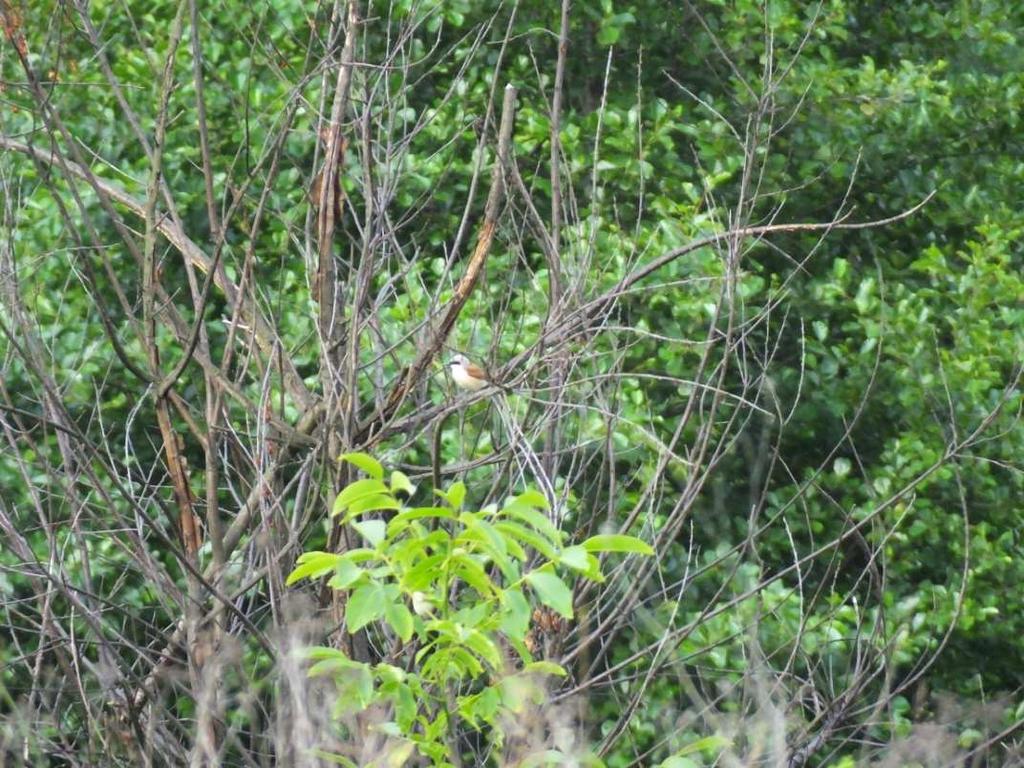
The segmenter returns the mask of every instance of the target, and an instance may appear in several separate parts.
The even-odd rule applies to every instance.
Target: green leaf
[[[355,589],[350,595],[346,605],[346,625],[350,633],[354,633],[371,622],[383,617],[386,608],[388,604],[388,595],[383,585],[377,582],[370,582]]]
[[[505,537],[496,528],[485,521],[477,519],[473,516],[464,514],[459,519],[466,525],[467,530],[455,540],[456,545],[477,543],[479,549],[486,553],[499,568],[502,572],[503,576],[510,581],[515,579],[517,571],[513,567],[508,555],[508,549]]]
[[[332,675],[336,677],[340,674],[350,674],[354,671],[357,675],[369,670],[365,663],[355,661],[349,658],[341,650],[323,647],[316,647],[307,650],[305,655],[308,659],[317,661],[308,670],[307,675],[312,678],[327,675]]]
[[[372,546],[377,547],[385,539],[386,529],[386,523],[382,520],[374,519],[372,520],[365,520],[352,523],[352,527],[360,533]]]
[[[401,505],[391,494],[378,494],[365,496],[354,501],[350,504],[346,516],[347,520],[369,511],[392,510],[401,510]]]
[[[699,768],[699,764],[689,758],[681,756],[673,756],[660,763],[658,768]]]
[[[669,758],[661,764],[661,768],[683,768],[695,764],[685,756],[698,752],[715,750],[719,750],[732,744],[728,738],[716,734],[698,740],[691,743],[676,752]]]
[[[373,696],[373,676],[368,664],[364,664],[362,668],[353,674],[354,680],[351,687],[355,693],[359,709],[364,709],[371,703]]]
[[[363,471],[372,478],[378,480],[382,480],[384,475],[384,470],[381,464],[375,459],[367,454],[358,452],[344,453],[338,457],[338,461],[346,461],[354,465]]]
[[[401,472],[396,470],[391,473],[391,490],[393,494],[403,490],[410,497],[415,493],[415,488],[407,476]]]
[[[422,674],[424,678],[432,678],[442,681],[452,679],[477,677],[483,674],[484,668],[475,656],[462,647],[454,646],[448,646],[425,658],[422,668]]]
[[[523,522],[535,529],[554,543],[560,542],[563,534],[545,515],[537,511],[535,507],[520,501],[520,497],[509,502],[503,507],[502,512]]]
[[[392,602],[385,606],[385,617],[387,621],[404,643],[409,641],[413,633],[414,624],[412,615],[404,603],[400,602]]]
[[[344,652],[338,649],[325,646],[315,646],[302,649],[300,652],[303,658],[310,660],[339,659],[350,663],[357,666],[358,662],[351,661]]]
[[[346,589],[354,584],[366,572],[354,564],[350,559],[344,558],[340,558],[337,565],[335,574],[328,583],[331,588],[338,589]]]
[[[408,684],[386,682],[381,684],[380,689],[382,693],[386,693],[390,697],[395,709],[395,719],[405,733],[412,733],[418,709],[417,698]]]
[[[340,560],[340,555],[319,551],[310,551],[299,556],[296,566],[287,578],[286,585],[291,585],[304,578],[317,578],[335,568]]]
[[[482,596],[491,596],[495,590],[494,586],[483,567],[475,560],[467,555],[457,555],[452,558],[454,563],[453,574],[464,580]]]
[[[581,546],[590,552],[619,552],[634,553],[646,555],[654,555],[654,550],[647,543],[635,537],[617,534],[595,535],[583,542]]]
[[[497,688],[492,686],[485,689],[479,693],[459,698],[459,711],[473,727],[479,729],[481,720],[484,723],[493,724],[501,703],[500,694]]]
[[[572,546],[563,550],[559,556],[559,562],[569,567],[579,571],[585,571],[589,568],[587,550],[581,546]]]
[[[388,536],[393,537],[405,530],[414,520],[429,518],[454,519],[456,516],[454,512],[447,508],[441,507],[419,507],[411,509],[405,509],[394,516],[388,523]]]
[[[530,546],[549,560],[557,560],[555,545],[538,533],[520,524],[508,521],[503,521],[495,524],[495,528],[508,535],[517,538]]]
[[[521,590],[513,588],[505,590],[502,594],[502,612],[500,628],[509,637],[519,639],[524,638],[529,630],[531,611],[530,604]]]
[[[457,481],[446,491],[435,491],[447,501],[452,508],[457,509],[461,507],[466,495],[466,486],[461,481]]]
[[[571,591],[561,578],[552,573],[544,571],[534,571],[528,574],[523,578],[533,589],[541,601],[567,619],[571,619],[573,615]]]
[[[566,670],[560,665],[554,662],[541,660],[528,663],[524,666],[523,671],[527,673],[535,673],[565,677],[567,674]]]
[[[405,574],[405,586],[411,590],[427,590],[436,578],[438,572],[447,558],[444,554],[436,554],[424,558]]]
[[[609,25],[602,25],[598,32],[597,39],[598,43],[603,46],[611,46],[617,42],[622,31],[620,27]]]
[[[379,663],[373,667],[381,682],[402,684],[405,681],[408,675],[403,669],[386,663]]]
[[[332,510],[333,517],[348,509],[350,505],[361,499],[376,496],[390,496],[390,491],[384,483],[377,479],[368,478],[356,481],[345,487],[336,498]]]
[[[496,645],[483,633],[478,630],[472,630],[467,632],[463,640],[464,645],[474,652],[494,669],[501,667],[501,655]]]
[[[489,523],[479,519],[475,515],[461,514],[458,520],[466,527],[467,531],[456,539],[456,543],[467,539],[489,544],[489,549],[498,552],[502,558],[507,558],[507,550],[505,538]]]
[[[545,496],[537,490],[529,489],[513,498],[512,502],[540,509],[549,509],[550,506]]]
[[[393,517],[392,522],[407,522],[419,519],[431,518],[456,519],[456,514],[448,508],[442,507],[416,507],[414,508],[406,509]]]
[[[378,558],[379,554],[375,550],[363,547],[348,550],[338,557],[353,563],[361,563],[370,561]]]
[[[525,562],[528,558],[527,553],[515,538],[511,536],[506,536],[504,540],[509,554],[521,562]],[[509,580],[514,580],[518,579],[518,569],[514,567],[516,564],[511,564],[516,575],[514,577],[508,576]],[[500,523],[494,526],[496,530],[500,530]]]
[[[490,600],[474,601],[449,616],[455,623],[464,625],[468,627],[477,627],[486,621],[493,617],[494,607]]]
[[[604,578],[600,568],[600,562],[596,556],[580,545],[565,548],[560,554],[558,560],[562,564],[580,573],[590,580],[597,582],[603,582]]]
[[[340,672],[358,668],[361,664],[346,658],[337,658],[335,659],[326,659],[318,661],[310,667],[307,673],[308,677],[313,678],[328,675],[335,675]]]

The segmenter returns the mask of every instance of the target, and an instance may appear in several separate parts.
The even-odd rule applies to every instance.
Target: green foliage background
[[[1024,6],[991,0],[921,3],[771,1],[602,2],[573,6],[561,138],[577,215],[565,224],[565,262],[586,267],[592,290],[607,289],[638,264],[724,228],[744,186],[744,141],[757,140],[757,176],[746,224],[892,218],[935,193],[913,216],[876,228],[776,235],[744,253],[738,285],[739,324],[750,324],[738,355],[749,362],[773,354],[765,375],[776,402],[793,406],[784,425],[761,409],[720,430],[727,443],[677,542],[658,553],[665,583],[696,573],[682,600],[652,591],[631,634],[618,636],[608,663],[626,660],[658,639],[669,621],[699,625],[670,653],[709,682],[738,683],[760,663],[747,654],[753,625],[770,665],[797,654],[794,676],[814,680],[850,673],[856,646],[839,642],[885,612],[886,632],[874,637],[907,689],[865,738],[888,742],[936,714],[932,691],[948,692],[962,702],[1001,701],[997,723],[957,720],[956,733],[996,733],[1021,721],[1024,678],[1024,485],[1019,374],[1024,348],[1020,116],[1024,110]],[[558,7],[534,0],[518,3],[508,44],[501,45],[511,6],[490,1],[375,4],[362,40],[367,61],[384,51],[382,29],[418,17],[409,63],[376,83],[402,95],[375,124],[378,204],[398,226],[374,285],[401,285],[381,311],[380,341],[362,344],[367,358],[388,342],[400,351],[358,382],[366,402],[416,351],[405,335],[434,311],[429,297],[451,295],[448,259],[478,161],[477,138],[492,88],[513,81],[520,89],[514,148],[538,209],[549,210],[549,104],[557,45]],[[218,195],[242,194],[240,214],[227,233],[223,262],[236,281],[247,247],[257,253],[255,282],[308,386],[319,387],[315,305],[301,248],[314,155],[327,8],[288,2],[229,2],[202,8],[205,92]],[[88,257],[63,226],[58,206],[67,205],[71,188],[55,173],[56,199],[41,181],[52,169],[6,150],[0,168],[17,225],[4,227],[22,293],[70,413],[82,430],[98,430],[124,466],[143,474],[160,463],[159,434],[138,412],[146,388],[124,373],[98,319],[97,298],[111,309],[130,356],[145,359],[109,282],[88,286],[78,261]],[[704,337],[724,279],[722,255],[705,247],[659,270],[650,287],[625,296],[579,370],[581,382],[622,360],[614,420],[593,411],[574,415],[577,437],[615,444],[614,491],[595,478],[570,488],[570,531],[594,508],[620,519],[643,497],[661,454],[680,422],[686,382],[700,364]],[[150,136],[159,94],[159,71],[176,5],[164,2],[91,3],[89,13],[103,41],[104,64],[66,4],[39,0],[24,12],[32,66],[95,173],[143,199],[149,163],[118,102],[125,98]],[[494,252],[450,344],[499,365],[535,344],[547,316],[550,274],[539,246],[506,237]],[[26,476],[21,467],[60,463],[53,431],[0,450],[0,496],[39,560],[71,542],[69,508],[56,493],[45,500],[55,527],[47,531],[28,513],[33,489],[49,494],[51,476]],[[184,45],[178,55],[164,170],[193,240],[212,242],[196,135],[192,57]],[[667,715],[692,703],[678,676],[654,680],[607,765],[663,760],[705,734],[697,726],[666,734]],[[88,537],[96,592],[135,609],[139,623],[119,629],[147,647],[179,613],[151,583],[122,573],[123,555],[97,527]],[[2,57],[2,136],[47,145],[35,98],[10,47]],[[38,639],[9,601],[0,642],[7,715],[28,683],[20,659]],[[485,457],[492,449],[490,416],[474,411],[444,424],[442,464]],[[36,414],[42,394],[16,350],[15,333],[0,340],[4,405]],[[672,464],[636,536],[656,537],[688,477],[687,466]],[[412,475],[429,472],[431,441],[393,436],[374,453]],[[111,220],[87,190],[82,205],[115,264],[131,264]],[[34,593],[20,554],[0,550],[0,590],[20,600]],[[588,692],[595,744],[620,714],[623,690]],[[904,486],[908,491],[837,548],[792,570],[793,561],[838,536]],[[359,148],[349,153],[343,181],[353,212],[364,208]],[[485,464],[464,474],[471,499],[484,500],[494,471]],[[785,568],[787,574],[709,618],[705,606],[741,595]],[[166,284],[186,284],[179,261],[161,241]],[[267,188],[265,222],[254,240],[244,228]],[[190,368],[179,391],[187,401],[201,390],[202,375]],[[860,753],[850,745],[816,758],[831,766]],[[312,525],[303,548],[326,547],[326,527]],[[133,302],[142,277],[126,267],[119,275]],[[738,389],[747,375],[743,364],[730,368],[723,386]],[[285,150],[273,173],[263,158],[279,139]],[[171,574],[184,575],[176,559],[149,542]],[[984,438],[953,454],[950,447],[983,426]],[[223,352],[225,326],[210,322],[211,345]],[[119,95],[103,79],[106,64],[126,87]],[[342,226],[353,244],[361,224],[350,214]],[[412,270],[399,275],[392,248],[401,249]],[[431,385],[426,403],[445,403],[444,387]],[[240,384],[257,400],[263,383],[247,377]],[[182,353],[167,333],[167,367]],[[201,447],[187,445],[191,464],[202,465]],[[227,311],[215,295],[207,319]],[[754,547],[752,506],[762,511]],[[574,395],[585,401],[595,391],[580,383]],[[133,515],[128,504],[103,514]],[[768,307],[779,324],[759,322]],[[66,727],[88,727],[69,713]]]

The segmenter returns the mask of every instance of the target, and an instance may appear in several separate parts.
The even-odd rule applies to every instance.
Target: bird
[[[423,617],[433,615],[435,607],[433,599],[425,593],[421,591],[413,591],[411,597],[414,612],[419,616]]]
[[[456,354],[450,359],[451,375],[457,387],[472,392],[476,392],[492,384],[486,372],[481,368],[468,360],[464,355]]]

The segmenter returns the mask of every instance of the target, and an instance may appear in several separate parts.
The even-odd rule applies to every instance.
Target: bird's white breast
[[[452,368],[452,376],[457,386],[472,391],[476,391],[486,386],[487,384],[486,380],[471,377],[462,365],[454,365]]]

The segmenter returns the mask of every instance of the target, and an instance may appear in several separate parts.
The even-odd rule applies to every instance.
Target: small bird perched
[[[493,383],[483,369],[469,361],[466,357],[460,354],[456,354],[450,359],[451,373],[452,377],[457,387],[472,392],[478,391]]]
[[[411,596],[413,608],[414,612],[419,616],[423,617],[433,615],[435,607],[432,599],[425,593],[421,591],[414,591]]]

